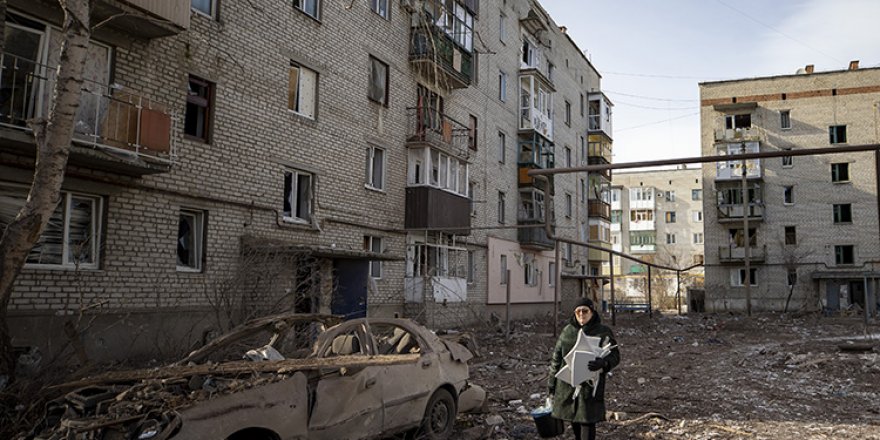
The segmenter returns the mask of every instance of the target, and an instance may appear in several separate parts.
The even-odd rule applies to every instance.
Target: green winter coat
[[[594,397],[592,391],[589,386],[583,386],[576,400],[572,398],[576,388],[563,381],[559,380],[554,376],[564,364],[564,357],[572,348],[578,339],[578,331],[583,330],[586,335],[603,338],[600,344],[604,345],[608,340],[613,345],[617,344],[610,329],[602,324],[598,314],[594,313],[592,319],[582,327],[575,318],[571,318],[569,323],[562,331],[555,345],[552,356],[550,368],[550,376],[548,382],[549,392],[552,396],[553,408],[552,415],[556,418],[577,423],[591,424],[605,420],[604,392],[606,373],[618,365],[620,360],[619,350],[615,347],[605,358],[608,364],[600,376],[599,384]]]

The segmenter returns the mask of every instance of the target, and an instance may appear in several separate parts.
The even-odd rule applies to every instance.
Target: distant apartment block
[[[680,286],[675,272],[657,269],[651,271],[653,297],[658,299],[663,297],[670,298],[680,292],[683,304],[687,288],[702,286],[703,272],[701,265],[704,259],[703,198],[702,171],[698,168],[682,168],[677,169],[619,172],[614,174],[611,191],[611,238],[614,250],[629,254],[643,261],[674,268],[685,269],[697,264],[697,267],[682,273]],[[647,300],[647,288],[648,266],[616,255],[613,259],[616,291],[623,302],[639,302]],[[664,306],[673,306],[668,300]],[[605,272],[609,270],[607,262]]]
[[[749,280],[753,310],[835,310],[854,307],[876,309],[877,264],[880,259],[880,235],[878,229],[878,165],[876,151],[814,156],[794,156],[746,161],[744,178],[741,160],[703,165],[704,214],[706,251],[706,306],[714,310],[746,310],[745,281]],[[704,83],[700,84],[702,154],[707,155],[790,151],[878,143],[878,106],[880,99],[880,68],[859,69],[857,60],[847,70],[815,72],[811,65],[796,74]],[[746,246],[750,255],[748,275],[745,268]],[[748,189],[742,190],[743,178]]]

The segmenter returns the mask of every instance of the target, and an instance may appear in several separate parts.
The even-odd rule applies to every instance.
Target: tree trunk
[[[58,0],[64,12],[63,38],[56,82],[48,118],[28,121],[34,133],[37,151],[33,181],[26,201],[16,217],[7,227],[0,239],[0,377],[14,378],[15,360],[12,349],[7,320],[9,302],[12,294],[14,282],[25,263],[29,252],[41,235],[58,203],[74,128],[75,116],[79,105],[83,81],[83,73],[90,36],[89,20],[90,0]]]

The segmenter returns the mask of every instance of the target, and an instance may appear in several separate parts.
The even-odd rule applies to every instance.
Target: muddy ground
[[[606,391],[606,404],[611,420],[598,425],[598,438],[610,439],[880,439],[880,348],[862,352],[843,350],[838,346],[867,333],[863,319],[857,316],[845,317],[758,315],[751,317],[728,315],[657,315],[651,318],[642,313],[618,314],[613,330],[620,346],[622,362],[609,379]],[[477,334],[481,357],[471,360],[473,381],[486,387],[490,398],[487,414],[459,416],[454,439],[534,439],[539,437],[528,411],[544,402],[549,358],[554,340],[552,326],[539,322],[520,322],[515,324],[508,341],[502,331]],[[867,325],[868,333],[880,338],[880,324]],[[569,428],[561,438],[574,438]]]

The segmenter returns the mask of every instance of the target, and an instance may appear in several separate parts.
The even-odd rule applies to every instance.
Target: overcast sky
[[[567,26],[568,32],[602,74],[602,88],[615,104],[613,117],[614,162],[626,162],[700,155],[698,82],[796,73],[799,67],[814,63],[817,71],[846,69],[850,60],[860,60],[860,67],[880,67],[880,0],[543,0],[542,4],[559,26]]]

